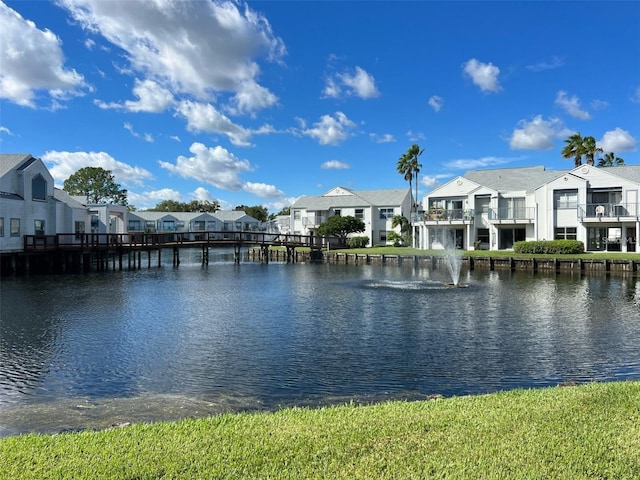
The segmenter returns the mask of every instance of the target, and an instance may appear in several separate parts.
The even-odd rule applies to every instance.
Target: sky
[[[357,190],[408,188],[408,183],[396,169],[397,160],[415,143],[424,149],[418,175],[419,197],[469,170],[543,165],[548,169],[571,169],[574,161],[561,158],[564,140],[574,133],[594,137],[605,152],[612,151],[629,165],[640,165],[640,1],[270,1],[166,0],[0,0],[0,153],[29,153],[44,160],[58,186],[81,167],[98,166],[111,171],[117,183],[128,190],[128,203],[140,210],[153,207],[163,200],[217,200],[223,209],[261,205],[274,214],[304,195],[322,195],[336,186]]]

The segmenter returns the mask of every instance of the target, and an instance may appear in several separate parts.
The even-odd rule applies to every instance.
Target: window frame
[[[19,237],[20,235],[20,231],[21,227],[20,222],[20,218],[11,218],[10,221],[10,236],[13,237]]]

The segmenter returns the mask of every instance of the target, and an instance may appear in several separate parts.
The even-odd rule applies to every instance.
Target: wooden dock
[[[225,231],[201,231],[199,232],[178,232],[152,233],[136,232],[112,234],[94,233],[43,235],[25,235],[23,251],[2,253],[1,274],[38,272],[47,273],[86,272],[94,269],[99,271],[106,270],[140,269],[144,263],[149,269],[152,265],[152,257],[156,257],[157,265],[161,266],[163,250],[170,250],[172,257],[172,264],[177,267],[180,263],[180,251],[185,248],[201,250],[202,265],[207,265],[209,261],[209,249],[219,247],[232,247],[234,251],[234,261],[239,264],[242,249],[251,250],[253,259],[266,263],[273,257],[271,247],[278,247],[287,262],[295,262],[300,258],[295,251],[304,246],[310,252],[305,258],[313,260],[322,259],[321,248],[344,248],[337,238],[330,238],[311,235],[299,235],[246,231],[241,232]]]

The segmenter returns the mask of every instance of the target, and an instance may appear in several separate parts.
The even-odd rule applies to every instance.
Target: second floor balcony
[[[577,209],[578,218],[582,221],[592,221],[613,220],[617,221],[621,219],[637,219],[639,210],[637,203],[591,203],[593,204],[580,205]]]
[[[412,216],[414,222],[439,223],[469,223],[473,221],[475,216],[475,211],[472,209],[448,209],[437,207],[431,207],[428,212],[422,212],[414,213]]]
[[[529,223],[533,223],[535,220],[536,207],[505,207],[503,208],[491,208],[488,210],[487,217],[491,223],[512,223],[516,224]]]

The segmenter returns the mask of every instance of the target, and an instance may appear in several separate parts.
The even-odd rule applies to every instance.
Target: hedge
[[[572,240],[555,240],[551,241],[525,241],[515,242],[514,247],[514,253],[531,254],[579,254],[584,253],[584,244],[582,241]]]

